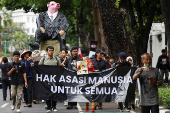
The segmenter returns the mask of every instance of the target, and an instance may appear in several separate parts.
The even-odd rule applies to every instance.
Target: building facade
[[[162,53],[161,52],[162,49],[167,49],[168,51],[167,45],[167,41],[165,35],[165,27],[164,23],[152,23],[151,31],[150,32],[149,36],[148,45],[147,52],[151,54],[152,58],[152,67],[156,67],[157,62],[158,58]]]
[[[36,17],[37,19],[38,14],[35,14],[32,12],[25,13],[25,11],[21,9],[20,10],[16,10],[11,12],[12,18],[13,22],[22,23],[20,22],[25,23],[24,26],[25,32],[29,35],[35,35],[35,32],[37,28],[36,21]],[[3,16],[1,22],[3,26]],[[0,13],[2,16],[2,12],[0,12]],[[10,11],[8,11],[9,12],[10,14]]]

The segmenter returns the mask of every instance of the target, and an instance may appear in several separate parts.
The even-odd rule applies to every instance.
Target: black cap
[[[97,49],[96,52],[97,53],[102,53],[102,50],[101,49]]]
[[[126,53],[122,52],[120,53],[119,54],[119,58],[122,59],[122,58],[126,59],[127,58]]]

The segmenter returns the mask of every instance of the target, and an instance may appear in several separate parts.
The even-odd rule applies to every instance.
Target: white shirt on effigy
[[[50,19],[52,18],[49,16],[53,16],[53,21],[57,16],[58,12],[53,13],[55,14],[50,14],[47,10],[47,12]]]

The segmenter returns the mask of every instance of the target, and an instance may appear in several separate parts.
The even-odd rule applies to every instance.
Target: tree
[[[165,24],[165,31],[167,38],[169,51],[168,51],[170,55],[170,1],[166,0],[160,0],[161,5],[161,9]]]
[[[124,51],[129,55],[134,56],[132,57],[137,58],[138,64],[140,64],[140,57],[143,53],[147,52],[147,45],[150,31],[153,20],[158,21],[158,17],[157,19],[156,16],[160,15],[160,9],[159,0],[122,0],[120,3],[120,7],[118,8],[115,7],[115,3],[119,2],[115,0],[103,0],[98,2],[101,15],[104,32],[106,40],[106,44],[107,43],[114,58],[117,58],[117,54],[122,51]],[[129,28],[129,29],[126,28],[130,27]]]

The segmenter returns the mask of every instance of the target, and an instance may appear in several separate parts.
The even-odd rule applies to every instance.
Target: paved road
[[[21,108],[22,109],[20,109],[22,113],[46,113],[46,111],[44,107],[45,105],[45,103],[36,104],[32,104],[34,105],[30,108],[28,108],[24,107],[25,103],[22,103]],[[79,109],[67,110],[65,106],[63,106],[63,102],[58,102],[57,107],[57,111],[58,109],[57,113],[84,113],[82,112],[87,113],[92,113],[90,112],[84,112],[85,108],[85,103],[78,103],[79,107],[80,105]],[[0,89],[0,113],[16,113],[16,110],[12,111],[11,110],[11,103],[12,103],[9,99],[9,94],[6,101],[3,101],[2,94],[2,89]],[[117,108],[117,104],[113,103],[104,103],[103,106],[104,109],[102,110],[96,110],[96,113],[117,113],[120,111]],[[91,109],[91,106],[90,107]]]

